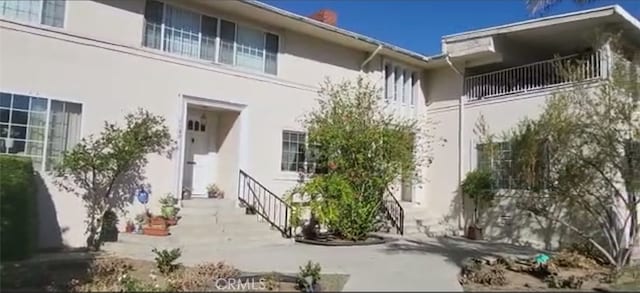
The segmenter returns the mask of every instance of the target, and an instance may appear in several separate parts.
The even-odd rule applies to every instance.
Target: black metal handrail
[[[290,238],[292,235],[292,230],[289,221],[289,217],[291,206],[264,186],[241,169],[239,173],[238,198],[244,205],[252,210],[272,226],[282,233],[283,237]]]
[[[387,187],[387,193],[383,199],[383,207],[385,211],[388,218],[398,234],[404,235],[404,210],[399,202]]]

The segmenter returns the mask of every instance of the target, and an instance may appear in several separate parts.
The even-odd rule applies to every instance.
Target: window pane
[[[395,89],[394,100],[399,101],[397,100],[401,100],[402,96],[403,83],[402,76],[402,72],[401,68],[397,67],[395,67]]]
[[[28,110],[29,108],[30,97],[26,96],[18,95],[14,95],[13,98],[13,102],[12,107],[15,109],[19,109]]]
[[[10,129],[10,138],[26,139],[26,131],[27,127],[23,126],[14,126],[12,125]]]
[[[221,20],[220,39],[220,49],[219,62],[222,63],[232,65],[234,64],[234,52],[235,32],[236,28],[234,23],[223,20]]]
[[[144,34],[143,45],[146,47],[157,49],[161,49],[161,28],[163,9],[163,4],[160,2],[152,0],[147,0],[145,8],[145,30]]]
[[[51,169],[53,163],[60,157],[63,152],[72,147],[79,141],[80,137],[82,111],[82,107],[80,104],[70,103],[53,100],[51,102],[51,109],[48,132],[49,130],[46,166],[47,170]]]
[[[57,27],[63,27],[64,22],[65,6],[65,0],[44,0],[43,6],[42,17],[42,24]]]
[[[386,82],[385,85],[386,89],[385,94],[385,99],[389,100],[393,98],[394,88],[394,77],[392,66],[389,64],[385,64],[385,78]]]
[[[236,65],[240,67],[262,72],[264,71],[265,34],[263,32],[246,27],[238,26],[237,30]]]
[[[13,154],[23,154],[25,150],[25,141],[19,140],[13,140],[8,143],[7,142],[8,151],[6,152]]]
[[[31,140],[35,141],[44,142],[45,132],[45,128],[35,127],[29,127],[28,130],[28,139]]]
[[[304,171],[305,157],[305,138],[306,138],[304,133],[288,131],[283,131],[282,152],[282,157],[281,170],[286,171],[290,171],[297,172]]]
[[[46,113],[42,113],[30,112],[29,115],[29,126],[35,126],[44,127],[46,123]]]
[[[407,72],[406,69],[403,74],[404,82],[403,100],[402,98],[403,103],[408,104],[410,103],[411,87],[412,84],[411,75],[408,70]]]
[[[265,67],[265,72],[271,74],[276,75],[278,66],[277,61],[278,54],[279,50],[279,37],[276,35],[267,32],[266,37],[266,41],[265,48],[266,46]]]
[[[31,105],[30,109],[31,111],[46,112],[47,110],[47,100],[42,98],[31,97]]]
[[[40,23],[40,14],[42,7],[42,0],[5,0],[0,2],[0,15],[13,20],[32,23]]]
[[[416,94],[418,81],[418,77],[416,73],[412,73],[411,76],[412,80],[410,92],[410,101],[411,105],[416,105]]]
[[[6,143],[6,139],[0,139],[0,153],[6,153],[7,151]]]
[[[11,94],[7,93],[0,93],[0,107],[11,107]]]
[[[26,125],[28,120],[28,112],[22,111],[17,111],[13,110],[11,114],[11,123],[14,124],[19,124]]]
[[[197,58],[200,56],[199,48],[200,20],[200,15],[196,13],[186,10],[167,5],[165,8],[164,22],[165,20],[164,43],[164,50],[168,52],[174,53],[185,56]]]
[[[9,126],[6,124],[0,124],[0,137],[3,138],[7,138],[8,136],[9,130]]]
[[[9,116],[10,110],[6,109],[0,109],[0,123],[8,123],[9,121]]]
[[[201,47],[200,58],[206,60],[215,61],[216,47],[217,28],[217,24],[218,20],[215,18],[206,16],[202,16],[202,42]]]

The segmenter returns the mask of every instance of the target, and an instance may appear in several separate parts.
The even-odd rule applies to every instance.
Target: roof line
[[[495,26],[464,32],[447,35],[443,36],[442,39],[445,40],[466,35],[470,35],[475,34],[492,31],[494,30],[507,28],[514,27],[527,24],[541,22],[547,20],[557,19],[562,18],[581,15],[586,14],[610,10],[620,13],[621,11],[625,11],[625,14],[632,18],[623,8],[616,4],[617,5],[610,5],[601,7],[578,11],[538,18],[531,19],[502,25]]]
[[[267,4],[256,0],[243,0],[243,2],[253,6],[259,8],[299,21],[309,24],[328,31],[336,33],[364,42],[378,46],[381,46],[393,51],[424,62],[430,61],[430,58],[422,54],[412,51],[369,37],[334,26],[315,20],[311,18],[293,13]]]

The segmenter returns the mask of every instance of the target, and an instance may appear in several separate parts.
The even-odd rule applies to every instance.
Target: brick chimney
[[[337,15],[335,11],[328,9],[321,9],[315,13],[310,16],[310,18],[314,19],[321,22],[334,26],[338,25],[337,24]]]

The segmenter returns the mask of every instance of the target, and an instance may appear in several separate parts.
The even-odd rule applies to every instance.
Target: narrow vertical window
[[[279,47],[279,37],[276,35],[270,33],[266,33],[265,46],[266,51],[265,62],[265,73],[276,75],[277,74],[278,66],[277,66]]]
[[[234,65],[234,46],[236,38],[236,26],[234,23],[222,20],[220,26],[221,24],[220,35],[220,45],[219,62],[225,64]]]
[[[385,64],[385,70],[384,68],[385,74],[385,89],[386,87],[385,95],[385,99],[390,101],[393,97],[394,87],[394,83],[393,70],[390,64]]]
[[[163,18],[163,3],[153,0],[147,0],[145,8],[145,26],[143,44],[146,47],[157,49],[161,49],[162,20]]]
[[[394,101],[398,101],[401,99],[402,93],[403,84],[402,79],[402,69],[396,65],[395,70],[395,85],[394,96]]]
[[[206,16],[202,16],[202,32],[201,43],[200,58],[206,60],[215,61],[216,49],[216,42],[218,26],[218,20],[215,18]]]

